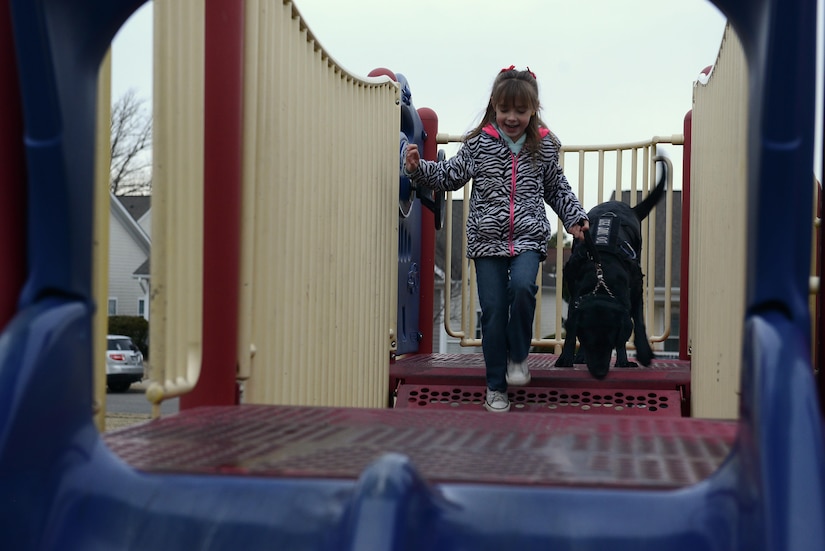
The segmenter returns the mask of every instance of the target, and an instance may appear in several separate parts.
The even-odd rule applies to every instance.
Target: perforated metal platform
[[[369,464],[385,453],[394,452],[408,456],[426,480],[438,482],[637,487],[667,489],[697,483],[715,470],[729,453],[736,433],[736,424],[663,416],[565,414],[509,414],[417,408],[391,409],[324,408],[247,405],[232,407],[199,408],[102,435],[107,445],[136,469],[153,472],[204,473],[280,477],[300,477],[356,479]]]
[[[630,415],[681,416],[681,397],[678,391],[628,389],[630,390],[604,390],[589,388],[553,388],[529,387],[511,387],[508,392],[512,412],[603,413],[620,413]],[[477,410],[482,407],[486,392],[486,386],[402,385],[397,390],[396,408],[469,409]]]
[[[687,387],[690,383],[690,362],[680,360],[654,359],[649,367],[618,368],[612,367],[607,377],[600,381],[595,381],[588,371],[586,366],[578,364],[571,368],[561,368],[554,366],[558,356],[554,354],[535,353],[529,355],[527,359],[533,379],[531,385],[576,386],[588,386],[592,384],[604,388],[633,385],[639,388],[660,388],[671,389],[681,386]],[[478,353],[466,354],[425,354],[413,355],[400,358],[390,365],[390,373],[391,381],[416,384],[453,384],[484,380],[485,367],[483,355]]]
[[[532,380],[526,388],[511,387],[508,393],[516,411],[590,412],[634,414],[638,413],[686,417],[690,415],[690,363],[686,361],[655,359],[649,367],[613,368],[604,380],[595,380],[589,373],[585,365],[577,365],[571,368],[555,368],[557,356],[553,354],[535,353],[527,357]],[[486,384],[483,354],[422,354],[400,358],[390,366],[390,390],[397,396],[394,407],[460,408],[479,407]]]

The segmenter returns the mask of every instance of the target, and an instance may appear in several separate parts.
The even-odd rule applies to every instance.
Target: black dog
[[[562,352],[554,365],[562,367],[571,367],[583,357],[592,376],[599,380],[605,378],[609,372],[612,350],[616,351],[616,367],[636,367],[627,357],[626,343],[633,331],[637,358],[643,365],[648,366],[654,355],[647,338],[643,315],[643,276],[640,264],[642,242],[641,223],[664,195],[667,176],[665,163],[660,161],[663,166],[658,184],[643,201],[633,208],[620,201],[608,201],[593,208],[588,214],[590,228],[586,235],[585,243],[574,241],[572,253],[563,270],[564,283],[569,291],[569,309],[565,327],[567,332]],[[581,347],[580,355],[576,355],[577,337]]]

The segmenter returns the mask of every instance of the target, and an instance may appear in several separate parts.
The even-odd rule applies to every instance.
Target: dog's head
[[[627,341],[631,334],[633,329],[632,319],[627,308],[614,298],[605,294],[592,294],[581,297],[575,311],[576,318],[577,336],[584,354],[589,371],[593,377],[600,380],[605,378],[609,371],[613,350],[618,346]]]

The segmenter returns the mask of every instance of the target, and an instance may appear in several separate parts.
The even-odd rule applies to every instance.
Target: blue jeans
[[[492,390],[507,391],[506,372],[508,358],[514,362],[523,362],[529,353],[538,287],[536,281],[540,259],[539,252],[528,251],[513,257],[484,257],[474,259],[476,271],[478,293],[481,310],[482,348],[485,361],[487,386]]]

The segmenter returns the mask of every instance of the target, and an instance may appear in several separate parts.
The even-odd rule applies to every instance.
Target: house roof
[[[150,275],[150,263],[151,257],[144,262],[133,272],[133,276],[148,278]]]
[[[151,208],[151,196],[147,195],[122,195],[116,197],[130,215],[135,221],[139,221],[142,216]]]
[[[127,232],[138,246],[143,250],[146,255],[149,255],[151,248],[151,241],[147,234],[129,212],[121,197],[116,197],[110,191],[110,202],[111,214],[119,220]]]
[[[148,236],[138,223],[138,219],[145,214],[151,206],[151,197],[147,195],[123,195],[119,196],[109,193],[110,212],[121,224],[126,232],[148,257],[151,251],[152,243]],[[148,278],[150,274],[149,269],[149,258],[131,274],[136,277]]]

